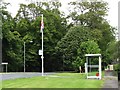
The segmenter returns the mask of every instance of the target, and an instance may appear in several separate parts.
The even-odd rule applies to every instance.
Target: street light
[[[24,44],[24,73],[26,69],[25,68],[25,41]],[[31,44],[33,41],[30,41]]]

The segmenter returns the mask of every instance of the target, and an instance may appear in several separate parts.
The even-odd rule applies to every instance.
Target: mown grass
[[[38,76],[40,77],[25,78],[10,80],[4,80],[2,83],[2,88],[100,88],[102,87],[104,82],[103,80],[91,79],[86,79],[86,75],[85,74],[75,73],[58,73],[58,74],[47,76],[42,76],[44,77]]]

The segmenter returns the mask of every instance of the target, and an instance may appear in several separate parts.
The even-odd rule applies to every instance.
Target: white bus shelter
[[[102,75],[101,71],[102,73],[101,66],[101,54],[85,54],[86,58],[86,65],[85,70],[86,68],[87,79],[91,79],[89,78],[93,79],[91,78],[101,79]],[[89,57],[98,57],[99,59],[98,63],[100,64],[98,65],[92,65],[88,64],[89,60]],[[92,75],[89,75],[88,68],[98,68],[98,76],[94,75],[90,76]]]

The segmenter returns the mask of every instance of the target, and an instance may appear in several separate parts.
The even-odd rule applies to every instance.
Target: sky
[[[105,1],[108,3],[109,12],[108,10],[108,15],[109,16],[105,17],[110,24],[112,26],[117,28],[118,26],[118,3],[120,0],[102,0]],[[31,2],[32,1],[42,1],[40,0],[2,0],[5,2],[9,2],[11,4],[8,8],[8,10],[12,15],[14,17],[16,15],[17,11],[19,8],[19,4],[22,3],[26,4]],[[77,1],[75,0],[59,0],[62,4],[61,10],[65,12],[69,12],[67,11],[68,9],[67,3],[71,1]],[[48,1],[46,0],[41,0],[44,1]]]

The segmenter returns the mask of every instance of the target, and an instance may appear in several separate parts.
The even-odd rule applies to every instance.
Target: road
[[[40,73],[34,73],[31,72],[27,73],[4,73],[1,75],[0,76],[2,79],[3,80],[13,79],[20,78],[28,78],[36,76],[42,76],[42,74]],[[49,75],[55,74],[53,73],[44,73],[44,76]]]
[[[114,76],[114,72],[112,71],[105,71],[105,77],[104,75],[105,83],[103,89],[103,90],[118,90],[118,80],[117,76]],[[106,89],[106,88],[107,88],[108,89]]]

